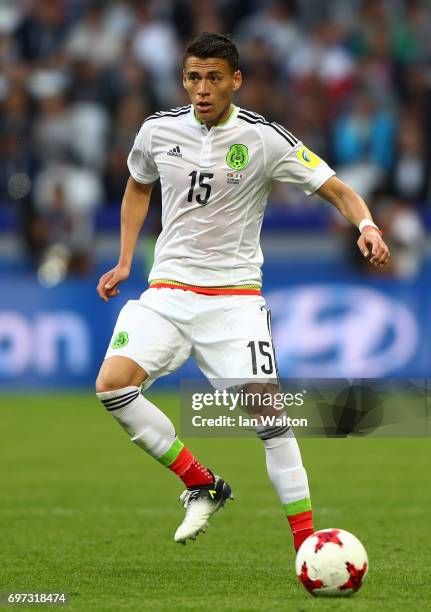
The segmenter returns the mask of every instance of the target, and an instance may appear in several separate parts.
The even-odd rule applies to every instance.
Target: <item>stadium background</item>
[[[431,12],[426,2],[414,1],[278,1],[99,1],[45,0],[16,2],[0,1],[0,93],[1,115],[0,177],[0,386],[10,388],[89,387],[93,381],[121,303],[144,290],[154,240],[160,228],[160,195],[155,195],[131,276],[119,298],[105,306],[94,291],[98,276],[115,263],[118,247],[119,206],[127,177],[126,157],[142,119],[154,111],[188,103],[180,84],[180,57],[186,40],[202,30],[229,31],[238,43],[245,82],[236,102],[284,125],[335,168],[339,176],[354,186],[366,199],[393,252],[387,269],[374,271],[356,252],[356,234],[327,203],[280,184],[274,186],[263,229],[264,290],[273,312],[273,329],[282,376],[427,376],[431,360],[429,232],[431,228],[429,169],[431,66]],[[179,375],[160,381],[159,385],[177,386]],[[181,374],[197,374],[192,363]]]
[[[72,610],[223,610],[267,612],[290,609],[423,610],[430,608],[429,553],[431,489],[423,480],[430,471],[429,439],[389,438],[301,439],[301,449],[310,479],[316,527],[338,526],[355,532],[366,545],[372,565],[367,585],[352,603],[313,600],[298,585],[293,572],[293,551],[284,517],[267,477],[259,439],[185,439],[197,456],[229,480],[237,496],[230,510],[215,517],[208,533],[193,546],[174,547],[171,537],[184,512],[174,498],[181,492],[175,479],[128,441],[93,397],[93,382],[120,306],[143,291],[160,220],[160,195],[155,195],[131,276],[118,297],[105,305],[94,292],[98,277],[117,261],[119,206],[127,176],[126,157],[142,119],[153,111],[187,103],[180,84],[180,59],[185,40],[203,30],[231,32],[238,43],[245,82],[236,102],[283,124],[330,164],[365,197],[392,250],[391,264],[375,271],[356,253],[356,235],[327,204],[284,185],[275,185],[263,227],[264,291],[273,312],[273,329],[282,377],[427,377],[431,371],[430,184],[431,9],[428,2],[393,0],[269,1],[247,0],[135,0],[86,2],[69,0],[0,0],[0,418],[0,502],[1,536],[0,591],[68,591]],[[193,376],[197,370],[189,363],[180,374],[159,381],[149,397],[179,423],[179,375]]]

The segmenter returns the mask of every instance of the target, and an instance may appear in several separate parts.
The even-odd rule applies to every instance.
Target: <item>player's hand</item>
[[[120,283],[127,279],[130,273],[130,269],[126,267],[117,265],[117,266],[102,275],[96,289],[100,297],[105,301],[107,301],[111,298],[116,296],[120,293],[118,286]]]
[[[373,265],[382,267],[386,264],[390,256],[389,251],[378,230],[372,227],[366,227],[359,238],[357,242],[359,248],[364,257],[368,259]]]

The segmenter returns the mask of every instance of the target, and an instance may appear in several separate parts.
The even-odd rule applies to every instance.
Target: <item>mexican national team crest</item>
[[[248,149],[246,145],[242,144],[232,144],[226,157],[226,161],[229,167],[234,170],[244,170],[247,166],[249,162],[249,158]]]
[[[122,332],[118,332],[115,336],[112,342],[111,347],[115,349],[122,348],[128,344],[129,338],[128,333],[123,331]]]

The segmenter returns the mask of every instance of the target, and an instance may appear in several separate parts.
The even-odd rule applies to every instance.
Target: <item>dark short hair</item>
[[[183,58],[183,67],[187,58],[193,56],[201,59],[214,58],[218,58],[226,60],[229,64],[233,72],[239,70],[239,56],[237,48],[231,39],[229,35],[216,33],[204,32],[199,35],[187,45]]]

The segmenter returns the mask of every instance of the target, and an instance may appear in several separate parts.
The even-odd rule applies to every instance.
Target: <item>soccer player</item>
[[[146,217],[153,183],[160,177],[162,192],[162,230],[155,248],[154,264],[149,277],[149,287],[138,299],[129,301],[121,310],[96,385],[97,397],[138,445],[182,480],[186,488],[180,498],[187,512],[173,539],[183,544],[205,530],[209,519],[232,495],[229,484],[200,462],[178,438],[173,425],[164,413],[142,394],[154,380],[178,369],[191,354],[204,374],[209,380],[237,379],[266,389],[261,377],[270,382],[277,378],[269,312],[261,295],[261,272],[262,256],[259,244],[260,228],[273,179],[296,184],[308,194],[317,193],[337,207],[343,216],[359,229],[358,249],[376,266],[384,265],[390,255],[363,199],[335,176],[332,169],[285,128],[231,102],[233,95],[242,85],[237,48],[228,36],[205,32],[188,45],[183,60],[183,84],[192,104],[147,117],[138,133],[128,159],[130,175],[121,206],[121,244],[118,264],[101,277],[96,291],[105,302],[119,293],[118,286],[128,278],[138,235]],[[255,428],[265,447],[267,471],[283,506],[293,534],[295,550],[313,532],[311,502],[307,477],[295,437],[288,426],[266,427]]]

